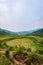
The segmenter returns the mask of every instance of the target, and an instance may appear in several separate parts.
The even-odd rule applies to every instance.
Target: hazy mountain
[[[21,31],[16,33],[19,35],[26,35],[32,33],[32,31]]]
[[[29,31],[25,31],[17,32],[13,32],[3,29],[0,28],[0,35],[8,35],[6,34],[15,35],[38,35],[43,36],[43,28],[34,30]]]
[[[29,33],[26,35],[36,35],[43,36],[43,28],[35,30],[33,32],[29,34]]]
[[[0,28],[0,36],[3,35],[18,35],[14,32],[13,32],[3,29]]]

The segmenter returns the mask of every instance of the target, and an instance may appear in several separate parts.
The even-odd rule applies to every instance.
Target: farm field
[[[32,52],[33,51],[39,48],[43,48],[43,47],[40,46],[41,43],[38,44],[38,40],[40,42],[42,39],[43,41],[43,38],[39,37],[31,36],[30,37],[18,39],[14,39],[10,41],[9,41],[6,43],[10,46],[14,46],[13,47],[17,45],[17,46],[21,45],[19,46],[24,46],[25,48],[29,48],[27,47],[32,48]],[[37,42],[34,41],[36,40],[31,40],[33,39],[37,39]],[[31,39],[30,39],[30,38],[31,38]]]
[[[30,65],[38,64],[39,65],[39,64],[41,65],[41,64],[43,64],[43,37],[40,37],[40,36],[4,36],[4,37],[0,37],[0,65],[3,65],[4,62],[4,65],[7,65],[8,64],[8,65],[29,65],[30,62]],[[3,59],[3,57],[6,59]],[[2,42],[1,41],[2,41]],[[33,58],[34,58],[34,59]],[[2,59],[2,60],[1,59]],[[27,59],[27,60],[26,60]],[[33,60],[32,59],[33,59]],[[32,60],[32,61],[31,61]],[[26,62],[26,63],[25,63]]]

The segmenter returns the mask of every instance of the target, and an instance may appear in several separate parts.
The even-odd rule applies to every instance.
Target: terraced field
[[[29,47],[29,48],[32,48],[32,51],[33,51],[39,48],[42,48],[43,49],[43,47],[42,47],[43,45],[40,43],[41,40],[43,40],[43,38],[37,36],[37,37],[36,36],[31,36],[29,37],[29,36],[27,38],[21,38],[21,39],[13,39],[13,40],[7,42],[7,43],[9,46],[12,46],[15,47],[16,45],[19,46],[20,45],[20,46],[24,46],[25,48],[28,48]],[[41,46],[42,45],[42,46]]]
[[[43,38],[39,36],[3,36],[5,37],[0,37],[0,65],[38,65],[40,65],[38,64],[43,65]],[[6,59],[3,59],[4,58]],[[3,63],[4,63],[5,64],[3,64]]]

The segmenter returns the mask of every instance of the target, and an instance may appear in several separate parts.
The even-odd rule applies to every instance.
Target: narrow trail
[[[11,50],[9,55],[12,59],[13,60],[9,60],[11,59],[6,57],[11,64],[12,65],[16,64],[17,65],[26,65],[24,61],[22,62],[17,61],[13,56],[13,52]],[[4,49],[0,51],[1,53],[5,54],[6,50],[7,49]],[[26,60],[25,59],[25,61],[26,61]]]
[[[15,57],[13,57],[13,52],[11,50],[9,54],[10,57],[8,58],[5,56],[8,59],[9,63],[11,63],[10,65],[26,65],[26,63],[25,63],[29,58],[28,57],[26,59],[22,60],[22,62],[19,61]],[[5,54],[6,51],[6,49],[3,49],[0,52]],[[41,64],[40,65],[43,65],[43,63]],[[31,62],[34,61],[32,60]],[[40,62],[38,64],[39,65]],[[11,59],[11,58],[13,58]],[[37,63],[36,63],[37,64]]]

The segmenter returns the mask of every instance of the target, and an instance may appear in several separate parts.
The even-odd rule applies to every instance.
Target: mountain
[[[0,36],[3,35],[38,35],[43,36],[43,28],[34,30],[29,31],[25,31],[17,32],[13,32],[3,29],[0,28]]]
[[[38,36],[38,35],[43,37],[43,28],[35,30],[33,32],[29,34],[29,33],[26,35],[34,35]]]
[[[42,36],[43,38],[43,28],[38,29],[29,31],[23,31],[16,33],[19,35],[31,35]]]
[[[16,33],[19,35],[26,35],[31,33],[33,31],[21,31]]]
[[[0,28],[0,36],[3,35],[17,35],[16,32],[13,32],[3,29]]]

